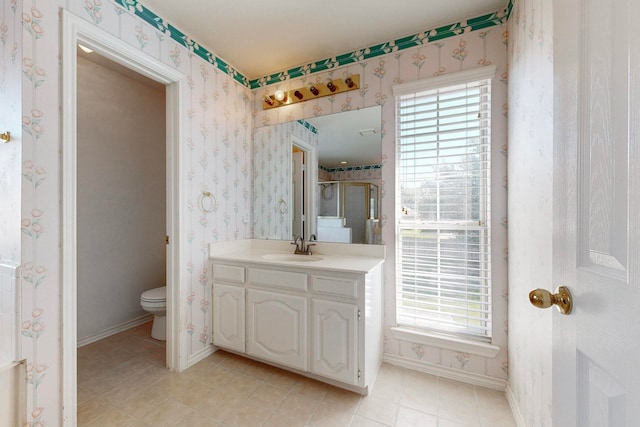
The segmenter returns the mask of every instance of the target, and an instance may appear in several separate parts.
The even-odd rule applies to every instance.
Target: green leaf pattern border
[[[513,8],[514,0],[509,0],[507,7],[501,10],[422,32],[333,57],[306,64],[266,76],[250,80],[225,61],[216,56],[187,35],[182,32],[147,8],[137,0],[115,0],[113,1],[151,25],[198,56],[228,75],[243,86],[253,89],[279,83],[286,80],[301,77],[369,59],[379,56],[425,44],[431,42],[490,27],[501,25],[507,21]]]
[[[326,167],[322,165],[318,165],[319,169],[329,173],[340,172],[360,171],[365,170],[374,170],[383,168],[381,164],[375,164],[373,165],[367,165],[351,166],[331,168]]]

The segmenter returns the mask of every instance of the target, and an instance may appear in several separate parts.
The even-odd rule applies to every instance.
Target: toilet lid
[[[141,301],[147,301],[151,302],[162,301],[166,301],[166,286],[160,287],[148,290],[142,293],[141,297]]]

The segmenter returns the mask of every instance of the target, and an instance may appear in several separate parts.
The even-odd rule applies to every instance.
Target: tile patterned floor
[[[145,324],[78,349],[78,425],[91,427],[226,426],[293,427],[297,426],[358,427],[390,426],[449,427],[513,427],[515,422],[503,393],[445,379],[386,364],[382,366],[372,393],[365,397],[279,369],[228,353],[219,351],[182,373],[172,373],[164,368],[165,344],[150,338],[150,324]]]

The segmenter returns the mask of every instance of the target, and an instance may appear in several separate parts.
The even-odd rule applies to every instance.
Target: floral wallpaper
[[[313,147],[317,147],[318,141],[318,134],[296,121],[286,123],[255,128],[253,135],[254,152],[253,163],[253,237],[257,238],[280,239],[288,240],[292,238],[291,197],[291,180],[290,173],[292,160],[291,151],[291,135],[309,143]]]
[[[242,221],[243,212],[251,210],[251,162],[252,96],[248,87],[214,64],[204,59],[190,46],[177,41],[134,15],[137,6],[124,2],[93,0],[1,0],[3,13],[0,31],[8,71],[3,76],[12,76],[9,65],[15,62],[20,69],[17,93],[10,99],[20,112],[17,126],[22,126],[21,157],[21,184],[21,236],[19,261],[22,268],[22,314],[21,318],[22,356],[27,359],[28,405],[28,426],[58,425],[61,418],[61,355],[60,350],[61,236],[60,79],[60,7],[65,9],[136,47],[142,55],[149,55],[182,72],[188,78],[188,107],[185,170],[182,180],[187,183],[186,204],[179,208],[187,228],[183,237],[188,243],[186,253],[182,254],[183,264],[176,267],[180,270],[184,317],[182,329],[189,351],[188,358],[205,348],[210,340],[210,304],[211,287],[208,268],[208,242],[251,237],[251,225]],[[204,191],[210,191],[217,201],[210,214],[199,210],[199,198]]]
[[[531,427],[551,426],[551,392],[552,387],[551,368],[552,344],[549,339],[552,317],[547,313],[533,308],[526,297],[531,289],[552,282],[552,212],[553,132],[553,25],[551,0],[517,0],[512,10],[509,23],[509,161],[509,185],[512,190],[509,194],[509,271],[510,293],[519,297],[509,299],[510,361],[509,384],[526,426]]]
[[[253,108],[256,124],[274,124],[378,105],[382,105],[382,167],[378,169],[381,180],[381,220],[383,227],[382,238],[387,250],[385,266],[385,353],[430,365],[439,365],[506,380],[508,369],[507,342],[507,172],[507,52],[508,34],[506,25],[501,21],[493,26],[474,31],[471,26],[458,26],[458,35],[430,42],[428,38],[422,40],[423,44],[419,44],[369,59],[359,57],[346,66],[318,72],[309,64],[307,74],[299,78],[282,80],[267,78],[258,81],[265,86],[256,89]],[[493,80],[492,108],[493,124],[492,224],[493,314],[493,342],[502,349],[495,359],[430,347],[419,343],[397,340],[391,335],[389,327],[395,326],[395,258],[394,223],[395,215],[394,166],[395,162],[394,127],[395,108],[392,85],[491,64],[497,65],[497,74]],[[279,89],[288,90],[309,84],[347,76],[360,73],[360,89],[275,109],[263,110],[261,102],[265,94],[271,94]],[[285,73],[280,78],[290,76]]]
[[[185,315],[182,333],[187,337],[190,358],[208,345],[210,334],[210,282],[207,264],[207,243],[253,237],[252,224],[243,222],[244,212],[251,212],[253,171],[252,128],[261,126],[381,104],[382,108],[382,157],[381,180],[383,237],[388,253],[385,269],[385,352],[415,361],[423,361],[498,378],[506,378],[507,364],[506,298],[507,294],[506,195],[506,118],[507,69],[505,11],[500,11],[336,57],[252,81],[135,0],[2,0],[0,23],[1,54],[0,87],[13,114],[0,117],[21,143],[4,145],[0,150],[9,150],[10,163],[0,156],[0,169],[11,180],[20,179],[19,197],[14,186],[0,186],[0,200],[15,204],[9,208],[0,205],[0,237],[10,236],[0,244],[0,254],[21,264],[22,315],[20,319],[23,357],[27,358],[28,426],[57,425],[61,418],[61,360],[60,343],[61,243],[60,74],[60,8],[65,9],[134,46],[143,54],[157,59],[187,75],[189,105],[186,120],[188,154],[183,178],[188,184],[185,206],[179,207],[188,229],[184,237],[188,243],[183,265],[178,266],[185,281],[180,283]],[[493,95],[493,194],[494,342],[503,348],[495,360],[438,349],[392,338],[388,328],[394,324],[394,162],[394,103],[391,88],[394,84],[490,64],[498,66]],[[262,111],[259,101],[264,94],[279,88],[286,89],[305,83],[344,76],[351,72],[361,74],[361,89],[280,109]],[[208,190],[217,200],[210,214],[199,210],[199,197]]]

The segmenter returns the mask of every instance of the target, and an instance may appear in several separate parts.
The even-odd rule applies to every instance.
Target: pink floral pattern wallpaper
[[[2,238],[1,257],[11,258],[22,265],[22,314],[20,319],[23,357],[27,359],[28,426],[58,425],[61,418],[61,354],[60,350],[61,236],[60,77],[60,7],[65,9],[136,47],[140,52],[162,61],[186,75],[188,83],[187,151],[185,179],[188,184],[185,206],[179,207],[188,225],[186,263],[178,266],[186,282],[181,284],[183,310],[186,314],[182,328],[188,342],[189,358],[209,346],[211,326],[211,286],[208,265],[208,244],[215,241],[247,238],[252,236],[251,224],[242,222],[242,213],[251,208],[251,163],[252,95],[249,89],[113,2],[105,0],[1,0],[0,37],[3,59],[0,86],[8,95],[17,117],[9,123],[0,123],[11,130],[16,142],[0,149],[14,150],[9,167],[0,169],[14,175],[17,162],[22,179],[10,189],[0,188],[0,197],[6,197],[22,206],[10,206],[19,215],[15,220],[22,232],[20,237],[9,235],[7,248]],[[211,192],[217,201],[212,214],[204,214],[198,207],[198,198],[204,190]],[[2,222],[16,215],[2,212]],[[13,193],[22,186],[20,195]]]
[[[291,204],[292,198],[290,168],[292,162],[291,147],[291,136],[296,137],[313,147],[317,147],[318,141],[318,135],[299,123],[295,121],[270,126],[256,127],[253,133],[253,179],[252,183],[253,193],[253,238],[280,239],[285,240],[292,239],[292,227]]]

